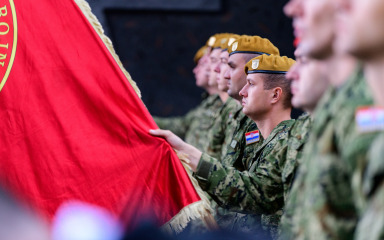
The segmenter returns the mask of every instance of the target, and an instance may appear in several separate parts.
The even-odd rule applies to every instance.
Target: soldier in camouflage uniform
[[[305,110],[307,112],[299,117],[289,133],[289,137],[287,147],[279,150],[276,154],[279,155],[286,155],[286,162],[284,168],[283,167],[282,179],[284,187],[284,199],[286,203],[289,198],[289,195],[294,177],[299,166],[302,162],[302,153],[305,144],[308,140],[312,124],[312,114],[317,104],[329,85],[327,70],[327,66],[324,62],[309,58],[302,55],[302,50],[299,45],[295,52],[296,62],[287,73],[287,77],[291,82],[291,90],[293,94],[292,101],[293,107]],[[281,220],[281,225],[284,231],[285,228],[290,229],[292,221],[291,215],[294,213],[285,211]]]
[[[232,42],[240,36],[229,33],[227,37],[222,38],[213,45],[213,52],[219,57],[218,61],[212,66],[211,71],[215,72],[219,91],[220,91],[219,95],[224,104],[219,111],[212,127],[208,133],[207,140],[208,144],[205,151],[212,157],[220,159],[222,154],[223,149],[227,149],[224,142],[224,132],[226,123],[221,121],[223,117],[227,117],[231,114],[232,106],[239,106],[238,102],[229,97],[227,90],[227,80],[223,78],[223,74],[224,70],[227,66],[228,58],[228,54],[227,50],[229,41]],[[229,230],[233,229],[232,225],[236,214],[229,211],[218,206],[218,204],[207,194],[211,202],[211,206],[214,211],[213,215],[220,228]],[[199,229],[194,229],[196,233]]]
[[[241,141],[242,138],[236,140],[236,142],[232,141],[235,132],[241,131],[240,136],[243,137],[244,132],[250,124],[256,125],[251,120],[242,113],[242,108],[240,103],[241,99],[239,92],[246,83],[246,77],[243,68],[249,60],[261,54],[272,54],[279,55],[279,51],[269,40],[256,36],[248,36],[245,35],[236,37],[225,43],[220,47],[224,49],[221,54],[221,58],[224,62],[221,67],[216,69],[221,75],[220,85],[222,91],[227,91],[230,97],[224,105],[219,116],[216,120],[214,125],[211,130],[209,136],[209,144],[206,152],[211,156],[219,159],[223,159],[229,155],[231,156],[234,152],[242,153],[243,149],[237,149],[237,140]],[[227,146],[234,146],[228,151]],[[231,43],[229,47],[227,43]]]
[[[228,89],[227,91],[230,97],[228,101],[227,108],[222,110],[222,115],[217,119],[213,128],[212,127],[209,149],[218,149],[218,145],[225,145],[221,152],[220,157],[223,163],[232,166],[236,162],[240,162],[245,152],[245,145],[244,134],[248,131],[257,130],[256,124],[242,112],[242,107],[240,104],[241,99],[239,92],[244,86],[246,83],[246,76],[243,70],[246,63],[251,59],[262,54],[272,54],[279,55],[279,51],[269,40],[256,36],[249,36],[243,35],[231,44],[227,50],[228,52],[228,64],[229,68],[224,72],[223,76],[228,82]],[[254,148],[251,144],[247,152],[252,152]],[[211,156],[211,150],[206,151]]]
[[[221,40],[225,39],[231,34],[227,33],[219,33],[214,35],[207,41],[209,57],[209,74],[208,83],[210,87],[216,89],[217,94],[215,98],[215,102],[211,106],[207,108],[207,111],[205,115],[195,121],[191,122],[190,128],[185,137],[185,141],[190,144],[196,147],[202,151],[206,150],[209,142],[208,134],[218,116],[221,109],[228,95],[218,90],[218,85],[216,80],[217,76],[217,72],[213,71],[219,59],[220,51],[221,53],[220,46]]]
[[[353,58],[333,51],[332,45],[335,34],[334,23],[335,3],[331,0],[320,1],[312,0],[291,0],[285,8],[286,15],[295,17],[294,21],[301,24],[296,32],[300,34],[301,45],[304,55],[327,62],[331,87],[325,94],[319,103],[314,113],[314,119],[308,142],[305,146],[300,166],[297,172],[286,207],[285,213],[290,214],[291,222],[291,227],[283,229],[282,239],[352,239],[355,229],[358,216],[357,203],[352,186],[356,180],[354,171],[362,162],[366,161],[366,154],[374,136],[370,134],[360,134],[354,122],[355,112],[358,107],[371,103],[372,99],[363,79],[362,72]]]
[[[281,167],[286,159],[276,159],[274,155],[269,154],[276,148],[280,148],[286,145],[288,132],[295,120],[290,120],[290,96],[289,83],[284,76],[284,71],[287,71],[294,61],[285,57],[261,55],[248,63],[246,69],[248,73],[249,81],[240,93],[243,97],[243,112],[257,123],[259,119],[267,120],[261,122],[260,132],[266,138],[253,154],[253,160],[242,166],[245,171],[239,170],[232,166],[228,166],[187,144],[170,132],[162,130],[151,130],[151,134],[164,137],[175,149],[188,155],[190,160],[190,165],[202,188],[208,192],[220,205],[233,211],[256,214],[273,214],[281,210],[284,202],[283,195],[283,188],[281,180]],[[246,143],[258,142],[259,138],[259,130],[247,134]]]
[[[210,87],[218,88],[219,89],[219,91],[217,95],[219,100],[220,100],[221,106],[212,116],[202,116],[205,118],[195,122],[197,125],[196,131],[191,133],[190,136],[186,135],[185,141],[201,150],[207,149],[210,137],[210,132],[213,127],[216,120],[220,114],[226,101],[228,97],[228,94],[220,89],[219,88],[217,80],[219,73],[216,69],[218,64],[220,63],[221,43],[227,41],[228,37],[232,35],[228,33],[221,33],[213,35],[208,41],[207,44],[210,44],[209,61],[209,74],[208,83]],[[184,230],[184,234],[193,234],[205,232],[207,229],[203,222],[195,220],[190,223],[188,228]],[[207,198],[211,201],[211,207],[216,210],[213,214],[214,217],[218,216],[217,211],[218,207],[208,194],[206,194]]]
[[[340,9],[343,15],[349,21],[340,21],[340,24],[345,30],[336,34],[336,45],[345,52],[352,54],[364,63],[364,68],[366,79],[373,93],[376,105],[363,107],[356,112],[356,125],[362,134],[368,134],[376,131],[378,135],[370,147],[368,158],[368,163],[360,162],[354,173],[355,179],[353,187],[354,192],[358,200],[359,220],[355,235],[355,239],[384,239],[384,163],[383,159],[384,153],[384,101],[383,94],[384,88],[382,72],[384,68],[383,63],[384,32],[383,25],[384,2],[368,0],[366,1],[347,1],[343,1]]]
[[[218,92],[218,86],[216,80],[217,74],[214,70],[214,66],[219,59],[218,56],[221,50],[217,49],[222,38],[226,38],[229,34],[225,33],[219,33],[210,37],[206,44],[207,48],[200,61],[205,60],[201,68],[193,69],[196,76],[196,83],[203,82],[208,84],[207,89],[215,89],[215,94],[211,95],[205,100],[195,109],[188,113],[185,118],[162,119],[156,118],[155,119],[160,128],[176,131],[177,135],[181,136],[185,135],[184,138],[186,142],[201,150],[206,149],[208,144],[208,133],[217,117],[219,112],[223,105],[223,93]],[[208,230],[204,223],[199,219],[190,222],[189,226],[183,231],[183,235],[187,235],[204,232]],[[211,199],[208,194],[207,196],[210,201]],[[200,80],[198,79],[204,79],[204,81]],[[195,55],[198,55],[200,51],[199,52]]]
[[[225,50],[220,55],[225,64],[221,64],[221,67],[216,67],[216,71],[220,73],[219,90],[230,92],[230,97],[225,103],[215,123],[210,132],[209,145],[206,153],[212,157],[217,159],[227,166],[234,166],[240,170],[244,170],[241,161],[243,156],[251,156],[251,153],[256,149],[255,144],[245,145],[245,133],[257,130],[256,124],[243,113],[240,103],[241,98],[239,94],[240,89],[246,84],[246,76],[243,70],[244,66],[248,60],[263,53],[279,55],[278,49],[268,40],[257,36],[234,36],[234,39],[229,38],[227,42],[223,41],[221,48]],[[243,232],[251,232],[255,230],[255,226],[260,222],[260,215],[241,214],[229,211],[218,206],[213,201],[216,211],[215,218],[221,228]],[[236,49],[230,46],[235,43]],[[230,82],[230,86],[228,89],[228,82]]]
[[[291,218],[293,226],[284,233],[286,238],[295,239],[300,237],[322,239],[334,238],[339,239],[352,239],[357,217],[356,204],[351,187],[353,178],[353,169],[359,161],[365,158],[367,149],[372,141],[373,136],[359,134],[354,123],[354,113],[357,107],[361,105],[369,104],[371,100],[360,72],[347,81],[340,89],[331,88],[322,100],[314,114],[314,120],[311,134],[308,143],[306,144],[299,173],[293,185],[290,197],[286,209],[286,214],[292,214]]]
[[[218,43],[217,48],[218,53],[219,51],[219,60],[213,68],[217,75],[217,80],[218,88],[221,93],[219,94],[224,104],[220,110],[218,116],[208,134],[208,145],[205,151],[211,156],[215,158],[221,159],[221,157],[226,151],[226,143],[224,137],[224,132],[226,127],[226,123],[227,119],[233,116],[233,109],[237,108],[240,104],[228,95],[227,91],[228,89],[228,79],[224,78],[224,74],[227,70],[229,68],[228,63],[228,46],[241,36],[234,34],[229,34],[226,38],[222,38]]]
[[[292,106],[296,108],[305,110],[304,114],[298,118],[295,124],[290,131],[288,144],[286,149],[282,149],[278,154],[287,154],[287,160],[283,176],[284,174],[283,180],[286,186],[285,193],[285,201],[287,200],[291,185],[297,168],[301,163],[301,157],[303,148],[308,139],[310,130],[312,123],[312,116],[316,106],[322,96],[323,96],[329,85],[327,70],[327,66],[324,62],[302,55],[302,49],[299,47],[295,52],[296,62],[288,72],[286,77],[291,81],[291,90],[293,94],[292,101]]]

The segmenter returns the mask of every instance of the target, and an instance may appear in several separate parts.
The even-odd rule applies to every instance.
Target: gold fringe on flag
[[[141,98],[141,94],[139,89],[136,84],[132,79],[130,75],[123,66],[118,56],[115,51],[111,40],[104,34],[104,30],[96,16],[92,13],[91,8],[87,1],[83,0],[74,0],[83,13],[87,18],[104,43],[105,45],[116,61],[131,85],[140,98]]]
[[[187,156],[176,151],[177,155],[181,161],[196,191],[201,199],[201,201],[196,202],[185,207],[175,216],[162,227],[168,232],[174,232],[178,233],[182,231],[186,227],[188,222],[200,218],[209,230],[217,230],[219,227],[216,222],[212,215],[213,210],[211,207],[210,202],[196,180],[192,175],[192,171],[189,165],[188,166],[189,161]]]
[[[203,191],[198,184],[197,180],[192,176],[192,171],[186,163],[189,159],[185,156],[181,156],[179,153],[178,156],[182,161],[182,163],[185,168],[192,183],[195,188],[201,199],[200,201],[191,204],[185,207],[176,215],[169,221],[161,227],[166,231],[172,233],[180,233],[187,225],[189,221],[200,218],[206,224],[207,228],[212,230],[219,229],[217,224],[212,216],[213,211],[208,200]],[[115,60],[133,88],[139,97],[141,99],[141,94],[139,89],[136,84],[132,79],[129,73],[126,71],[121,62],[113,47],[112,41],[104,34],[103,28],[97,18],[92,12],[90,6],[86,0],[74,0],[75,2],[96,31]]]

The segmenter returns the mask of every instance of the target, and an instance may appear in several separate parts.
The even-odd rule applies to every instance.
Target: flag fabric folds
[[[82,0],[36,0],[32,1],[16,0],[0,0],[0,77],[1,81],[0,102],[0,174],[4,184],[25,197],[36,207],[50,219],[58,208],[64,201],[79,200],[103,207],[115,214],[128,216],[127,225],[132,228],[144,213],[150,212],[160,225],[172,223],[182,213],[189,215],[185,219],[199,215],[192,207],[197,207],[201,201],[179,159],[167,143],[162,139],[150,136],[147,131],[157,127],[141,100],[134,83],[122,67],[97,21],[89,11],[89,6]]]

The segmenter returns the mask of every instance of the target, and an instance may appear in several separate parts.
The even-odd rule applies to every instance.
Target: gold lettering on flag
[[[3,87],[11,71],[13,63],[15,58],[17,41],[17,24],[16,11],[15,6],[13,0],[0,0],[0,92]]]

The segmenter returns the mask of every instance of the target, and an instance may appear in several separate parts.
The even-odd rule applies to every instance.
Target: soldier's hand
[[[173,148],[178,151],[182,151],[185,146],[184,147],[185,142],[180,138],[172,132],[168,130],[156,129],[154,130],[150,130],[149,132],[151,135],[164,138],[172,147]]]
[[[148,130],[151,135],[164,138],[172,147],[180,153],[186,155],[190,161],[188,164],[193,169],[191,170],[195,171],[199,161],[202,154],[202,152],[197,149],[193,146],[184,142],[183,140],[173,133],[171,131],[167,130],[155,129],[157,130]]]

